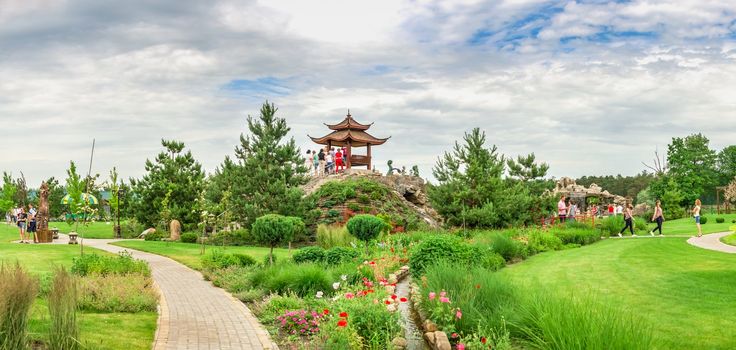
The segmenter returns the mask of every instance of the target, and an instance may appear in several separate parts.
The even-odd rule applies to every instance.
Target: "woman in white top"
[[[696,224],[698,231],[698,237],[702,237],[702,231],[700,221],[700,212],[702,203],[701,203],[700,199],[696,199],[695,203],[695,207],[692,210],[693,215],[695,219]]]

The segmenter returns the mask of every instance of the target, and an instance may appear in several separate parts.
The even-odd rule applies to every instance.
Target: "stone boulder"
[[[178,241],[180,239],[181,233],[181,225],[179,221],[177,220],[172,220],[170,223],[169,228],[170,236],[170,240],[174,241]]]

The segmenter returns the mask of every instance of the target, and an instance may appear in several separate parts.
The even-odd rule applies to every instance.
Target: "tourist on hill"
[[[20,239],[20,243],[29,243],[25,240],[27,239],[26,234],[26,223],[27,215],[23,210],[22,208],[19,208],[17,212],[16,222],[19,229]]]
[[[651,231],[650,230],[650,235],[654,236],[654,231],[659,231],[659,235],[661,236],[663,235],[662,230],[662,224],[664,220],[664,218],[660,200],[657,200],[655,206],[654,212],[652,217],[652,221],[657,223],[657,227]]]
[[[311,150],[307,150],[306,153],[305,159],[304,160],[304,164],[306,168],[308,173],[310,173],[313,166],[313,158],[311,152]]]
[[[344,166],[347,166],[347,157],[348,157],[347,153],[347,149],[344,147],[342,147],[343,163]]]
[[[623,214],[624,208],[621,204],[618,204],[615,208],[615,215],[619,215]]]
[[[701,203],[700,199],[696,199],[695,204],[695,206],[692,210],[693,215],[695,219],[696,224],[698,231],[698,237],[702,237],[702,230],[700,220],[700,215],[701,207],[702,203]]]
[[[608,215],[610,216],[615,215],[615,209],[613,205],[611,204],[609,204],[608,207]]]
[[[625,227],[619,232],[619,237],[622,237],[622,234],[628,227],[630,231],[633,238],[638,236],[634,233],[633,224],[633,206],[629,203],[623,213],[625,223]]]
[[[568,208],[567,217],[567,221],[575,221],[576,212],[577,210],[577,206],[574,201],[571,200]]]
[[[318,172],[319,166],[319,158],[318,153],[315,149],[311,152],[313,153],[313,158],[312,156],[313,162],[313,174],[315,177],[319,175],[319,170]]]
[[[318,171],[318,175],[321,176],[325,175],[325,154],[324,149],[320,149],[319,153],[318,154],[319,167]]]
[[[341,171],[343,167],[343,155],[340,148],[338,148],[335,154],[335,156],[336,172],[337,172]]]
[[[28,214],[27,221],[28,219],[27,228],[27,238],[33,237],[33,242],[35,243],[39,243],[38,238],[36,234],[36,216],[37,212],[35,208],[34,208],[32,204],[28,204]]]
[[[325,155],[326,164],[327,170],[327,174],[332,174],[334,169],[334,152],[332,149],[328,149],[328,151]]]
[[[567,206],[565,200],[566,199],[564,195],[563,195],[557,205],[558,207],[558,214],[560,223],[562,223],[565,221],[567,213]]]

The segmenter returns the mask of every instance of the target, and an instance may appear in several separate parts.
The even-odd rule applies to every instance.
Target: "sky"
[[[549,163],[551,177],[615,174],[632,175],[645,169],[641,162],[651,162],[655,149],[663,153],[672,138],[700,132],[708,137],[714,150],[733,144],[736,127],[736,0],[616,1],[460,0],[456,1],[398,0],[349,1],[345,0],[198,1],[0,0],[0,171],[23,173],[32,188],[51,175],[64,180],[70,159],[86,170],[93,138],[97,141],[92,171],[105,177],[114,165],[124,178],[142,176],[145,162],[161,151],[161,138],[181,140],[208,172],[212,172],[227,155],[233,155],[241,133],[247,133],[246,116],[256,116],[264,100],[274,103],[291,128],[291,134],[303,151],[317,148],[306,135],[322,136],[329,131],[322,123],[337,123],[348,111],[361,123],[375,123],[369,132],[391,140],[373,150],[375,168],[385,172],[388,158],[400,167],[418,165],[422,176],[432,179],[431,170],[438,157],[475,126],[485,131],[488,141],[509,157],[534,152],[539,160]]]

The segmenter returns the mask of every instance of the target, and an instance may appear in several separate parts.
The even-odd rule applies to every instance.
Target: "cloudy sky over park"
[[[370,131],[377,137],[393,137],[373,152],[379,169],[385,171],[388,158],[398,166],[418,164],[427,178],[437,157],[474,126],[486,130],[488,141],[508,156],[534,152],[551,166],[550,175],[634,174],[644,169],[641,161],[650,161],[656,148],[663,150],[672,137],[701,132],[710,138],[714,149],[733,143],[736,129],[736,1],[683,0],[679,1],[462,1],[338,0],[200,1],[0,0],[0,170],[24,173],[33,188],[46,176],[62,177],[70,159],[87,169],[92,138],[98,140],[93,171],[104,174],[116,165],[124,177],[143,175],[145,158],[153,158],[161,149],[160,138],[183,140],[208,171],[212,171],[237,144],[248,114],[256,115],[263,100],[275,103],[292,128],[292,135],[303,150],[317,148],[305,135],[320,136],[328,132],[322,122],[339,122],[349,108],[358,122],[376,122]]]

